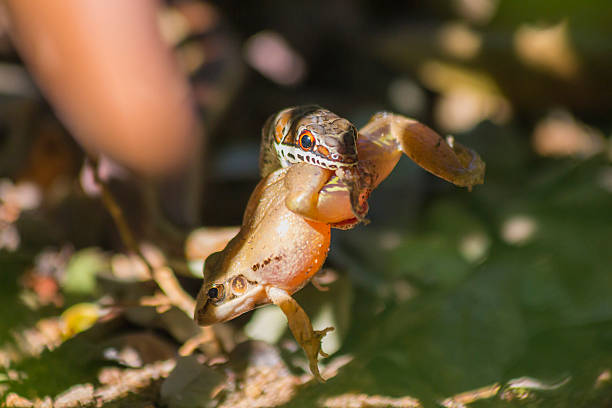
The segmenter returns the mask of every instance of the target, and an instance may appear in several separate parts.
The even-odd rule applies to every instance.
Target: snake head
[[[283,168],[295,163],[303,162],[333,170],[343,167],[353,167],[358,161],[356,142],[358,132],[352,123],[328,110],[315,105],[308,105],[285,109],[277,114],[272,121],[271,125],[267,125],[268,132],[273,132],[273,138],[269,136],[267,140],[273,139],[277,154]]]

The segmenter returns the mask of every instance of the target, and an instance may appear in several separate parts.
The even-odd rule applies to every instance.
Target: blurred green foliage
[[[568,382],[555,390],[533,392],[526,400],[481,402],[476,406],[535,406],[580,407],[603,406],[612,398],[612,388],[609,382],[595,387],[597,377],[612,366],[612,278],[610,266],[612,262],[612,194],[597,183],[608,163],[599,158],[584,162],[549,162],[548,174],[526,178],[522,187],[509,191],[513,198],[495,202],[495,192],[485,184],[471,195],[437,201],[426,212],[418,231],[403,232],[396,248],[363,251],[366,267],[384,273],[394,286],[400,279],[415,286],[417,294],[410,300],[396,300],[391,289],[382,309],[372,290],[377,284],[359,289],[351,331],[347,337],[346,350],[356,356],[354,363],[328,384],[305,391],[301,396],[315,403],[325,396],[357,390],[364,393],[416,397],[432,404],[449,396],[498,382],[503,384],[514,378],[533,377],[545,383]],[[533,233],[522,243],[512,244],[503,240],[503,224],[515,214],[527,215],[534,223]],[[488,235],[490,245],[483,261],[471,262],[462,255],[460,248],[462,238],[475,232]],[[377,234],[361,228],[362,238],[353,238],[352,245],[377,245]]]

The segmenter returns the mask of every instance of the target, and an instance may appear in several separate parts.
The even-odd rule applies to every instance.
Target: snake
[[[358,161],[357,144],[358,132],[355,126],[349,121],[324,108],[317,105],[304,105],[284,109],[270,116],[266,121],[262,129],[262,137],[259,162],[260,173],[263,178],[276,170],[302,162],[336,171],[337,179],[333,182],[344,185],[349,190],[353,212],[359,221],[366,221],[360,202],[360,174],[357,167]]]

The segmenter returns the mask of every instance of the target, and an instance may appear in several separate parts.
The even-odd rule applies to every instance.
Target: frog
[[[263,177],[254,190],[247,204],[239,232],[228,243],[224,249],[207,257],[204,268],[204,281],[197,296],[194,318],[199,325],[205,326],[227,321],[254,309],[271,303],[279,307],[286,317],[290,331],[305,353],[314,378],[321,382],[325,381],[318,368],[319,357],[328,357],[321,347],[321,340],[333,327],[315,331],[307,314],[292,296],[309,282],[321,268],[327,257],[330,245],[331,229],[350,229],[361,223],[368,210],[368,201],[372,192],[393,170],[402,155],[406,155],[427,171],[460,187],[470,188],[484,182],[485,164],[477,153],[449,137],[445,138],[418,121],[395,113],[383,112],[374,115],[355,137],[357,160],[346,165],[318,165],[306,159],[283,164],[280,158],[271,158],[269,146],[264,147],[267,162]],[[289,132],[297,132],[299,127],[289,127]],[[343,141],[345,132],[340,132]]]

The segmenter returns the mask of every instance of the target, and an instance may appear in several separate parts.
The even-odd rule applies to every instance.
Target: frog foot
[[[321,350],[321,339],[329,332],[335,328],[329,327],[322,330],[313,330],[310,320],[305,312],[297,302],[284,290],[270,286],[266,291],[269,298],[275,305],[279,306],[287,318],[289,327],[294,337],[298,343],[304,350],[309,361],[309,366],[314,377],[321,382],[325,381],[320,374],[318,367],[318,358],[320,354],[323,358],[329,355]]]
[[[370,191],[366,190],[362,191],[355,186],[349,185],[350,191],[350,198],[352,211],[357,220],[365,225],[369,224],[370,221],[366,218],[369,208],[367,201]]]
[[[318,364],[318,359],[319,355],[325,358],[330,356],[321,349],[321,342],[323,337],[329,332],[334,330],[334,327],[328,327],[322,330],[313,330],[310,338],[304,340],[299,344],[304,350],[309,361],[309,367],[315,378],[320,382],[325,382],[319,371]]]
[[[347,168],[348,169],[341,168],[336,171],[336,175],[338,176],[340,181],[348,187],[351,206],[353,214],[358,221],[366,225],[370,222],[366,217],[369,209],[367,201],[372,190],[372,186],[374,178],[365,168],[358,166]]]

